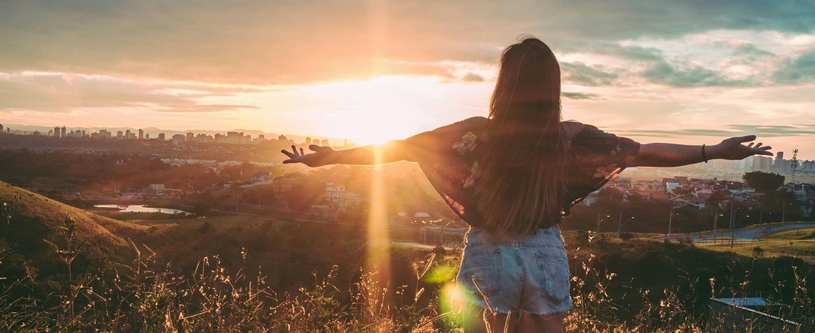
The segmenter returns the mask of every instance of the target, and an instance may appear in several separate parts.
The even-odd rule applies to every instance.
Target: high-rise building
[[[138,132],[138,139],[140,140],[144,139],[144,133],[143,129],[139,129]]]
[[[160,133],[159,132],[157,140],[158,139],[160,141],[165,141],[165,135],[164,133]]]
[[[320,143],[321,146],[329,146],[329,140],[327,139],[322,139]]]
[[[148,133],[145,134],[145,139],[148,140],[150,139],[150,134]]]
[[[238,132],[227,132],[226,137],[226,142],[229,143],[235,143],[236,140],[237,142]]]
[[[59,128],[58,126],[53,129],[53,136],[59,138],[60,136],[60,126]]]
[[[65,136],[66,138],[66,127],[63,126],[60,131],[61,133],[60,137],[64,138]]]
[[[178,145],[184,142],[185,140],[185,136],[182,134],[176,134],[172,136],[172,142],[174,145]]]
[[[186,135],[186,141],[193,141],[193,140],[195,136],[195,134],[191,132],[188,132]]]
[[[123,139],[124,136],[122,131],[120,129],[118,132],[117,130],[117,134],[116,138],[119,139]]]

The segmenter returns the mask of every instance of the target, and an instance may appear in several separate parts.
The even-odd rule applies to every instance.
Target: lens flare
[[[377,282],[379,286],[387,286],[390,279],[390,252],[389,248],[390,244],[387,229],[386,206],[384,197],[382,168],[381,164],[382,160],[382,146],[375,146],[375,164],[372,171],[373,177],[371,184],[371,199],[368,220],[368,229],[367,242],[368,246],[366,258],[366,270],[370,272],[375,272],[377,277]]]

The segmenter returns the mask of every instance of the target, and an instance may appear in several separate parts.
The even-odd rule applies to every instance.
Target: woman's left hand
[[[290,152],[286,150],[281,150],[281,153],[285,154],[289,159],[283,161],[284,164],[295,163],[302,163],[310,167],[317,167],[332,163],[331,160],[337,152],[331,148],[326,146],[309,145],[309,149],[314,153],[305,154],[302,148],[298,149],[292,144],[292,151]]]
[[[755,135],[747,135],[749,136],[738,137],[734,137],[724,140],[720,143],[714,146],[709,147],[710,150],[706,152],[707,158],[713,159],[739,160],[754,155],[762,155],[773,156],[773,153],[769,151],[773,147],[769,146],[763,146],[761,142],[755,143],[751,141],[757,140]],[[743,144],[749,142],[749,144],[745,145]]]

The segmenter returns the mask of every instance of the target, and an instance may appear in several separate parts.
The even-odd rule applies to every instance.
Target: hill
[[[111,262],[126,262],[132,260],[133,249],[127,239],[142,234],[147,227],[108,218],[58,202],[35,193],[0,182],[0,202],[4,203],[4,218],[0,221],[7,225],[0,225],[0,233],[11,251],[21,255],[30,265],[38,270],[40,274],[49,274],[62,267],[57,256],[44,240],[52,242],[63,248],[67,245],[64,233],[59,230],[68,215],[77,223],[77,229],[73,238],[77,241],[86,240],[87,244],[82,249],[74,264],[81,268],[91,268]]]

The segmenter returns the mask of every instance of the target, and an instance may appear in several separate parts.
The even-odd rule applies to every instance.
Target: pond
[[[183,210],[168,208],[161,208],[147,207],[144,205],[127,205],[105,204],[100,205],[94,205],[95,208],[112,209],[116,209],[122,212],[135,212],[154,213],[175,214],[187,215],[192,214]]]

